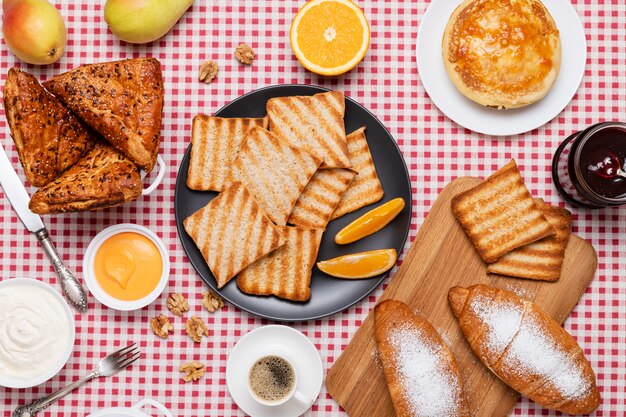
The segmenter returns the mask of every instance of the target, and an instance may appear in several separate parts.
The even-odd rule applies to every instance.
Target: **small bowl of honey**
[[[83,271],[87,287],[98,301],[110,308],[123,311],[127,311],[140,309],[152,303],[163,291],[168,281],[170,267],[168,251],[163,243],[157,235],[145,227],[129,223],[125,223],[109,227],[98,233],[88,246],[83,262]]]

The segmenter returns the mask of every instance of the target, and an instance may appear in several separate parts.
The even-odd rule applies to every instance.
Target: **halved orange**
[[[370,41],[370,28],[363,11],[350,0],[310,0],[300,9],[294,18],[290,31],[290,40],[293,51],[300,63],[309,70],[317,74],[330,76],[342,74],[354,68],[364,57],[368,49]]]
[[[402,211],[405,206],[405,202],[403,198],[395,198],[369,211],[346,226],[335,235],[335,242],[338,244],[346,244],[354,242],[362,238],[372,234],[382,229],[388,224]]]
[[[369,278],[383,273],[392,268],[396,261],[397,257],[395,249],[383,249],[371,251],[351,254],[342,256],[317,263],[318,268],[325,273],[338,278],[352,279]]]

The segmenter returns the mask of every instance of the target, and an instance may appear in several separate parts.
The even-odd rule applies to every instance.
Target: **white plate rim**
[[[542,0],[554,19],[561,35],[562,51],[562,60],[559,74],[550,92],[539,102],[518,109],[500,110],[484,107],[468,99],[459,92],[449,79],[445,70],[441,53],[441,40],[449,17],[455,9],[464,0],[433,0],[420,21],[416,46],[416,58],[420,80],[426,92],[437,108],[458,125],[478,133],[496,136],[510,136],[524,133],[540,127],[554,119],[570,102],[578,90],[584,76],[587,59],[587,44],[583,26],[577,13],[572,4],[567,0]]]

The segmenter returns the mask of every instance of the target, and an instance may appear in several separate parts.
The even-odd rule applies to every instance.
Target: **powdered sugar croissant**
[[[557,323],[530,301],[521,298],[511,292],[482,285],[476,285],[468,288],[455,287],[450,290],[448,297],[450,305],[471,348],[486,366],[511,387],[544,407],[572,414],[589,414],[599,406],[600,398],[593,371],[576,340]]]
[[[457,364],[454,357],[437,332],[427,320],[414,314],[406,304],[395,300],[384,300],[375,307],[375,335],[379,354],[387,383],[397,417],[469,417],[470,415]]]

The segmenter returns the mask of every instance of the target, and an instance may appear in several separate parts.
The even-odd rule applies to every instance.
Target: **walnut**
[[[207,310],[212,313],[219,309],[221,309],[224,305],[224,303],[220,296],[213,291],[209,290],[209,291],[203,293],[202,303]]]
[[[208,84],[212,82],[219,70],[218,64],[211,60],[208,60],[201,65],[199,71],[199,80],[204,82]]]
[[[155,317],[150,320],[150,325],[154,333],[161,338],[166,339],[168,338],[169,333],[173,333],[174,328],[169,319],[169,318],[162,314],[157,317]]]
[[[187,301],[183,295],[174,293],[169,296],[166,303],[168,308],[172,314],[181,317],[185,312],[189,311],[189,305]]]
[[[179,371],[186,373],[182,378],[184,382],[196,381],[202,377],[205,373],[205,365],[201,362],[193,361],[195,362],[189,362],[184,364],[179,367]]]
[[[237,60],[244,64],[248,65],[252,64],[255,58],[255,54],[252,48],[245,44],[241,44],[235,49],[234,54]]]
[[[208,336],[209,332],[204,323],[201,319],[193,315],[190,319],[188,319],[185,326],[186,328],[187,335],[191,338],[197,343],[201,340],[202,336]]]

